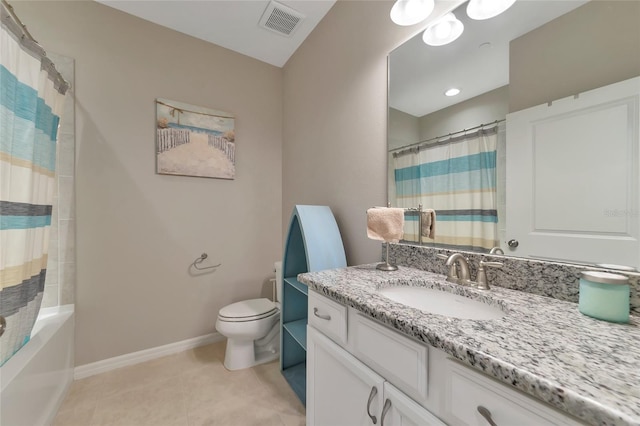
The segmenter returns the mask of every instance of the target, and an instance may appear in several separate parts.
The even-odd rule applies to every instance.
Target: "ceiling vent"
[[[305,17],[305,16],[293,9],[277,2],[271,1],[268,6],[259,22],[259,26],[287,37],[292,35],[292,34]]]

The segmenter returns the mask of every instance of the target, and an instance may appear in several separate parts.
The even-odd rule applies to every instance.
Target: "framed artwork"
[[[235,179],[235,117],[228,113],[166,99],[158,98],[156,102],[157,133],[156,138],[156,157],[157,173],[163,174],[228,179]]]

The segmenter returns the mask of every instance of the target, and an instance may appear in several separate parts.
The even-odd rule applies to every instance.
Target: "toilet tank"
[[[278,261],[274,263],[275,268],[276,290],[276,298],[275,303],[276,301],[279,307],[282,299],[283,280],[282,269],[282,262]]]

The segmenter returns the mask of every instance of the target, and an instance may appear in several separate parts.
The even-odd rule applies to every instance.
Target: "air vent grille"
[[[295,10],[276,2],[271,1],[260,21],[260,26],[285,36],[290,36],[304,18],[304,16]]]

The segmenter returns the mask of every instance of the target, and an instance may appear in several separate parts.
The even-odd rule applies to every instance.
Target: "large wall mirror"
[[[483,252],[503,252],[507,255],[577,263],[626,265],[640,270],[640,131],[640,0],[519,0],[505,13],[489,20],[473,21],[466,16],[466,2],[452,12],[465,26],[462,36],[448,45],[435,47],[424,44],[421,32],[389,54],[388,169],[388,196],[390,205],[406,208],[405,243]],[[431,229],[418,226],[430,223],[430,208],[435,210],[435,226]],[[451,87],[461,90],[457,96],[444,95]]]

